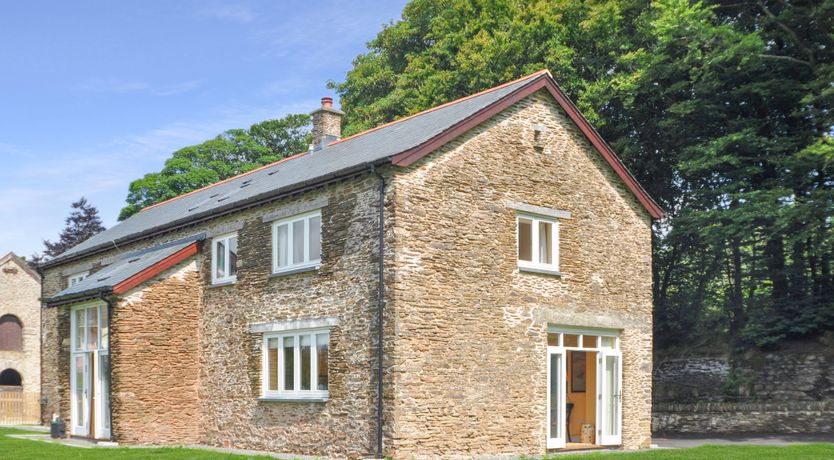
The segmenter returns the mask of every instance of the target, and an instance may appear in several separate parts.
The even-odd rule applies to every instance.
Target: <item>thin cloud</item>
[[[81,84],[75,87],[76,90],[86,92],[114,94],[145,93],[156,96],[169,96],[181,94],[189,92],[197,88],[202,84],[202,80],[193,80],[168,84],[156,85],[149,82],[141,81],[127,81],[114,78],[92,78]]]
[[[199,16],[222,20],[226,20],[239,23],[249,23],[255,20],[257,16],[249,6],[240,4],[232,5],[227,4],[223,5],[216,4],[206,7],[198,12]]]
[[[150,88],[150,83],[142,81],[127,81],[114,78],[92,78],[74,88],[79,91],[105,93],[128,93],[144,91]]]
[[[199,80],[193,80],[184,82],[167,85],[151,91],[152,94],[159,96],[169,96],[181,94],[189,92],[199,87],[203,82]]]

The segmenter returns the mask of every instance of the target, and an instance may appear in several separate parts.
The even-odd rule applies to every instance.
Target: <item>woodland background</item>
[[[834,329],[834,231],[834,0],[693,2],[684,0],[547,1],[493,0],[414,0],[405,7],[401,20],[383,27],[341,82],[327,82],[339,95],[346,115],[343,134],[348,135],[502,83],[547,68],[669,216],[654,225],[655,346],[661,350],[716,342],[735,349],[775,349],[787,341],[812,339]],[[299,114],[259,123],[247,129],[231,129],[206,142],[175,151],[161,170],[132,182],[120,220],[149,205],[308,149],[310,117]],[[58,243],[47,242],[44,257],[54,256],[103,228],[90,204],[77,202]]]

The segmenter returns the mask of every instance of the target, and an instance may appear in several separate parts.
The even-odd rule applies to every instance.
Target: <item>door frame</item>
[[[70,402],[71,406],[70,415],[71,435],[88,437],[90,433],[91,406],[90,402],[91,392],[88,384],[84,390],[83,397],[83,412],[81,415],[82,424],[77,424],[78,416],[77,412],[78,404],[78,399],[77,390],[79,384],[77,380],[77,358],[83,358],[84,362],[83,367],[84,381],[91,382],[90,374],[91,366],[91,360],[88,352],[77,353],[71,353],[71,375]]]
[[[603,350],[598,353],[597,372],[597,444],[605,446],[613,446],[622,444],[622,355],[620,350]],[[606,370],[607,358],[615,358],[616,366],[614,380],[616,384],[616,390],[614,394],[609,397],[613,398],[616,408],[616,422],[617,426],[614,434],[605,434],[608,430],[608,416],[606,400],[608,399],[607,391],[614,391],[608,388],[608,379],[606,378]]]
[[[613,446],[622,444],[622,354],[620,346],[621,330],[586,327],[548,325],[548,334],[555,334],[557,338],[556,345],[548,345],[547,362],[547,412],[547,449],[554,449],[566,446],[552,447],[549,436],[550,420],[550,357],[552,349],[560,351],[563,355],[562,362],[565,366],[568,352],[573,351],[592,353],[596,355],[596,384],[595,445]],[[602,398],[603,370],[604,356],[617,356],[617,383],[618,387],[617,404],[617,415],[618,431],[616,435],[602,437],[602,424],[604,420],[604,410]],[[562,398],[561,419],[565,421],[565,411],[567,380],[567,372],[562,370]],[[565,334],[578,336],[576,346],[565,346]],[[585,347],[585,336],[595,337],[595,347]],[[568,441],[563,430],[563,440]]]
[[[546,396],[547,400],[546,409],[547,413],[546,438],[546,449],[553,449],[564,448],[566,445],[566,429],[565,425],[566,415],[566,408],[565,404],[566,398],[566,363],[567,353],[563,347],[555,346],[548,346],[547,351],[547,383]],[[557,417],[560,422],[558,425],[558,432],[561,436],[551,437],[551,430],[552,426],[551,419],[552,408],[551,390],[553,371],[551,364],[553,355],[560,355],[558,372],[559,376],[559,383],[557,407],[558,413]]]
[[[106,379],[109,377],[102,372],[100,363],[103,356],[109,355],[109,333],[107,321],[108,307],[106,303],[101,301],[93,301],[74,305],[70,309],[70,413],[71,435],[99,439],[110,439],[110,413],[105,401],[110,399],[110,393]],[[78,329],[77,325],[78,311],[91,309],[97,308],[96,337],[96,347],[87,349],[88,339],[85,335],[89,333],[85,326],[84,331],[85,336],[82,340],[82,349],[77,348],[77,339]],[[76,411],[78,406],[77,391],[79,383],[77,379],[77,359],[80,355],[84,357],[85,365],[84,377],[85,383],[83,424],[79,425],[75,424],[77,417]]]

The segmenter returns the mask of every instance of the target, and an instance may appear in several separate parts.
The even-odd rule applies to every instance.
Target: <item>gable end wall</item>
[[[546,406],[546,336],[548,324],[604,327],[622,330],[623,372],[623,443],[626,448],[648,447],[650,438],[651,352],[651,221],[647,212],[547,93],[537,92],[396,175],[396,281],[392,284],[396,333],[393,357],[393,393],[396,403],[389,432],[392,439],[391,453],[397,458],[447,456],[542,454],[545,450]],[[561,276],[517,272],[515,210],[506,207],[506,200],[568,211],[572,218],[561,220]],[[544,126],[539,149],[534,144],[534,128]]]

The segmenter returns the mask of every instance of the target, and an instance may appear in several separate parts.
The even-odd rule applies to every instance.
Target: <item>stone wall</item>
[[[623,358],[623,447],[649,447],[652,355],[651,246],[650,217],[550,96],[538,92],[397,175],[395,183],[396,280],[392,285],[394,295],[395,349],[390,362],[394,375],[392,392],[397,403],[388,428],[393,443],[387,453],[397,458],[540,454],[546,451],[546,337],[548,324],[609,328],[621,331]],[[560,222],[561,276],[518,272],[516,250],[516,212],[505,205],[506,200],[569,211],[573,216]],[[538,147],[535,129],[543,130]]]
[[[33,274],[10,257],[16,257],[11,253],[9,257],[3,257],[0,266],[0,317],[9,314],[16,316],[22,324],[22,350],[0,350],[0,372],[7,369],[15,369],[21,376],[23,391],[29,393],[40,393],[40,283],[37,275]]]
[[[385,455],[398,458],[448,456],[542,454],[546,445],[546,337],[548,324],[608,328],[620,331],[623,360],[623,445],[627,448],[648,447],[650,440],[651,348],[651,265],[650,218],[636,199],[551,98],[539,92],[406,170],[381,169],[389,184],[386,200],[386,308]],[[169,443],[178,429],[206,444],[343,458],[360,458],[372,455],[375,445],[378,178],[369,174],[120,248],[127,252],[213,229],[239,227],[237,283],[210,287],[210,238],[196,256],[198,282],[204,287],[197,336],[200,372],[198,381],[177,382],[188,415],[169,423],[161,435],[126,433],[150,430],[152,409],[169,403],[161,396],[149,397],[149,387],[122,361],[121,386],[114,374],[114,432],[121,442]],[[261,335],[249,332],[250,324],[328,317],[339,321],[331,330],[329,400],[322,402],[261,401]],[[318,270],[271,276],[271,224],[262,219],[267,214],[322,200],[322,263]],[[505,199],[572,212],[561,224],[562,276],[518,272],[516,265],[515,211],[505,206]],[[48,411],[59,411],[68,420],[68,307],[44,309],[44,382],[50,383]],[[162,322],[170,312],[150,312],[155,304],[176,304],[179,294],[167,280],[151,282],[116,307],[125,309],[122,323],[136,321],[132,308]],[[166,340],[192,334],[195,318],[188,317],[178,334],[151,339],[138,329],[136,335],[117,338],[119,323],[114,321],[114,362],[122,350],[148,361],[134,346],[148,340],[164,354]],[[64,270],[94,269],[115,250],[46,271],[44,282],[46,297],[65,287]],[[194,353],[180,342],[171,354],[191,367]],[[200,421],[196,434],[187,422],[194,413]],[[193,408],[191,387],[196,384],[199,406]],[[165,379],[162,366],[150,374]],[[535,129],[543,129],[542,140],[535,140]]]
[[[204,224],[121,247],[121,252],[130,252],[202,232],[242,225],[238,233],[239,264],[236,284],[211,287],[210,264],[210,237],[196,256],[198,283],[204,287],[197,334],[191,330],[192,319],[170,318],[188,322],[182,333],[192,335],[199,348],[199,373],[198,442],[212,445],[348,458],[368,457],[375,444],[375,320],[377,288],[378,177],[366,175],[288,199],[239,212]],[[321,318],[336,317],[340,323],[330,331],[330,399],[324,402],[261,401],[261,335],[248,332],[251,323]],[[265,215],[323,199],[329,203],[322,208],[322,264],[318,270],[271,277],[271,224],[262,220]],[[188,416],[170,423],[161,435],[148,432],[154,419],[145,415],[170,403],[161,396],[150,398],[143,377],[131,374],[126,360],[121,376],[114,374],[114,433],[120,443],[176,443],[174,432],[182,427],[188,440],[194,435],[187,421],[193,412],[189,404]],[[69,422],[69,306],[43,308],[44,384],[48,389],[44,420],[57,413]],[[116,310],[137,308],[149,314],[152,305],[178,303],[180,292],[157,279],[144,284],[128,303],[118,303]],[[47,269],[43,284],[47,298],[67,286],[63,273],[79,269],[99,270],[101,261],[120,253],[113,250],[64,266]],[[148,340],[143,332],[130,340],[117,341],[119,315],[114,320],[114,366],[121,349]],[[195,363],[190,349],[177,348],[175,360],[189,366]],[[159,342],[157,355],[165,352],[165,345]],[[177,390],[190,391],[191,381]],[[132,386],[147,396],[133,395]],[[151,317],[165,322],[161,312]],[[393,211],[387,210],[389,222],[393,222]],[[381,170],[390,179],[391,171]]]
[[[658,434],[721,434],[744,433],[787,433],[791,434],[830,433],[834,432],[834,400],[821,401],[746,402],[693,403],[687,404],[662,403],[653,406],[653,431]]]
[[[654,372],[654,393],[653,428],[656,432],[675,433],[714,433],[747,432],[798,433],[830,432],[834,423],[834,351],[828,343],[788,343],[780,350],[764,352],[751,351],[744,354],[660,359]]]
[[[113,429],[119,442],[130,444],[190,444],[200,442],[200,406],[198,396],[200,373],[199,323],[201,319],[202,291],[196,262],[192,259],[168,270],[156,278],[128,292],[113,308],[111,328],[112,390],[112,411]]]
[[[204,297],[204,320],[200,334],[204,366],[201,392],[204,440],[208,444],[313,455],[359,458],[371,455],[375,443],[375,367],[376,255],[378,177],[368,175],[241,216],[245,226],[239,231],[239,266],[236,284],[207,288]],[[248,332],[248,324],[256,323],[330,317],[338,319],[339,325],[331,329],[329,359],[329,400],[325,402],[260,401],[261,383],[262,335]],[[271,259],[267,248],[271,248],[271,224],[262,222],[261,215],[273,210],[315,201],[326,197],[329,204],[322,208],[322,260],[319,270],[271,277]],[[211,283],[207,263],[202,271],[203,283]]]

